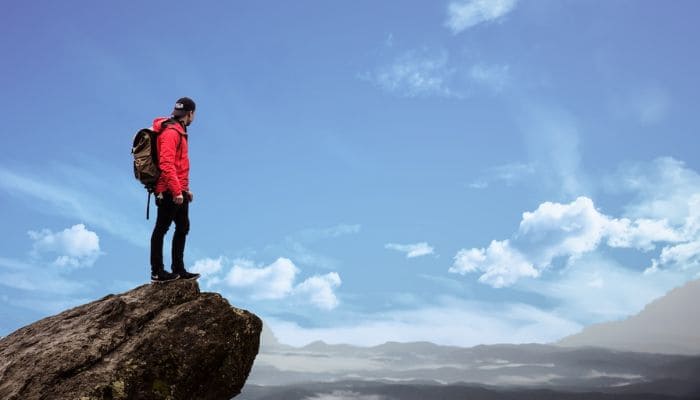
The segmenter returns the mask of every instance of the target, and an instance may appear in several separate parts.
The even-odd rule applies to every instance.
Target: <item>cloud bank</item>
[[[244,292],[251,300],[267,300],[276,301],[293,298],[304,302],[324,310],[333,310],[340,304],[335,291],[343,283],[337,271],[322,275],[314,275],[297,284],[297,276],[302,272],[289,258],[280,258],[268,265],[256,265],[253,261],[245,259],[237,259],[230,262],[223,257],[217,259],[207,258],[196,261],[192,268],[194,272],[201,273],[204,284],[210,287],[215,286],[233,288],[240,292]],[[230,265],[226,273],[226,264]]]
[[[579,331],[581,325],[553,312],[540,309],[529,305],[518,303],[495,304],[486,302],[470,302],[444,297],[437,300],[435,304],[418,308],[402,310],[390,310],[380,313],[346,316],[345,322],[324,327],[306,327],[294,322],[282,320],[271,316],[262,316],[280,342],[296,346],[303,346],[320,338],[329,343],[345,343],[363,346],[373,346],[389,341],[407,342],[426,341],[448,345],[471,346],[482,344],[550,342]]]
[[[263,267],[254,267],[251,262],[240,260],[234,265],[227,275],[225,279],[229,286],[239,288],[250,288],[254,299],[281,299],[288,296],[292,291],[295,278],[299,270],[289,259],[279,258],[270,265]]]
[[[631,248],[644,251],[652,250],[658,242],[675,243],[687,240],[684,234],[670,226],[666,220],[615,218],[606,215],[597,210],[592,200],[586,197],[580,197],[569,204],[546,202],[540,205],[535,211],[523,213],[518,232],[512,240],[493,240],[487,248],[473,248],[460,250],[454,258],[454,264],[448,271],[460,274],[481,272],[479,281],[498,288],[512,285],[521,278],[529,277],[536,278],[556,260],[560,258],[567,262],[578,258],[597,249],[603,244],[615,248]]]
[[[570,264],[585,255],[596,251],[603,247],[633,249],[647,254],[662,244],[660,255],[652,260],[646,274],[652,273],[660,268],[671,267],[687,269],[700,265],[700,175],[689,169],[682,163],[670,158],[656,159],[650,166],[634,166],[618,174],[615,187],[631,190],[636,194],[636,200],[626,207],[626,216],[616,217],[607,215],[598,210],[591,198],[582,196],[569,203],[543,202],[535,211],[523,213],[518,230],[510,239],[494,240],[485,248],[464,248],[456,254],[450,272],[459,274],[480,273],[479,281],[497,288],[509,286],[523,278],[536,278],[560,260],[563,264]]]

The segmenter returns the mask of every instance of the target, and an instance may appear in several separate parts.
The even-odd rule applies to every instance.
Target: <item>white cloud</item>
[[[493,240],[487,249],[464,249],[458,252],[454,259],[454,263],[448,272],[463,274],[478,271],[484,272],[479,279],[480,282],[488,284],[494,287],[499,288],[511,285],[522,277],[537,277],[540,273],[519,251],[511,247],[508,240],[502,241],[497,241]]]
[[[626,217],[646,221],[663,221],[662,226],[655,229],[660,235],[664,234],[668,237],[678,236],[678,240],[667,240],[670,244],[663,248],[658,258],[652,260],[651,265],[645,272],[652,274],[663,268],[675,268],[686,269],[700,266],[700,174],[686,166],[684,162],[668,157],[661,157],[650,163],[639,163],[625,166],[607,182],[608,189],[615,192],[632,192],[636,198],[624,208]],[[653,222],[647,222],[637,230],[648,229]],[[663,229],[668,225],[670,229]]]
[[[495,302],[489,299],[469,301],[438,295],[429,306],[422,302],[412,302],[401,309],[383,310],[370,313],[343,315],[339,323],[310,327],[268,316],[262,316],[281,343],[300,346],[319,340],[334,344],[345,343],[363,346],[375,346],[389,341],[406,342],[428,341],[444,345],[471,346],[482,344],[515,343],[551,343],[571,334],[577,333],[588,324],[620,319],[639,312],[649,303],[687,281],[687,274],[669,270],[661,271],[652,279],[595,253],[590,253],[575,261],[575,267],[564,269],[555,280],[527,279],[518,286],[518,290],[546,297],[548,306],[542,307],[515,302]]]
[[[320,276],[318,275],[310,277],[295,287],[294,292],[300,295],[308,297],[311,303],[322,309],[331,310],[338,306],[339,302],[333,290],[341,285],[341,280],[339,275],[335,272]]]
[[[595,209],[592,200],[586,197],[580,197],[571,203],[567,204],[548,202],[543,203],[533,212],[524,212],[520,226],[520,235],[534,237],[536,242],[545,243],[545,248],[551,249],[552,254],[547,254],[545,258],[549,261],[554,257],[567,254],[578,255],[596,248],[604,232],[607,219]]]
[[[513,10],[517,4],[517,0],[464,0],[462,1],[452,1],[448,6],[448,18],[445,24],[452,32],[456,34],[481,23],[493,21],[499,19]]]
[[[685,239],[684,234],[676,230],[670,226],[667,220],[662,220],[640,219],[634,221],[624,218],[620,219],[609,220],[607,228],[608,234],[608,245],[612,247],[634,248],[646,251],[654,249],[654,242],[668,242],[672,243],[684,241]]]
[[[235,264],[227,275],[225,280],[228,285],[239,288],[248,288],[252,290],[254,299],[280,299],[290,295],[293,289],[293,283],[299,270],[289,259],[284,258],[280,258],[268,266],[260,268],[252,268]]]
[[[652,250],[657,242],[678,243],[686,240],[682,228],[669,226],[669,221],[645,219],[631,220],[626,218],[616,219],[603,214],[596,209],[592,200],[586,197],[579,197],[573,202],[566,204],[547,202],[541,204],[534,212],[524,212],[517,235],[512,240],[492,241],[488,248],[461,249],[455,257],[450,272],[464,274],[472,272],[481,272],[480,281],[495,287],[510,286],[523,277],[538,277],[543,270],[551,266],[556,258],[563,258],[569,263],[586,254],[595,251],[604,242],[610,247],[631,248],[646,251]]]
[[[617,174],[608,180],[608,189],[612,191],[622,191],[631,192],[636,195],[632,202],[625,207],[625,216],[632,218],[666,219],[673,224],[691,224],[685,219],[694,218],[700,222],[700,174],[693,170],[686,167],[685,163],[670,157],[660,157],[649,163],[640,163],[626,166],[620,169]]]
[[[656,267],[661,266],[676,266],[683,269],[686,269],[700,266],[700,240],[695,240],[689,242],[663,248],[660,256],[658,260],[654,260]]]
[[[621,175],[622,186],[639,194],[637,200],[626,208],[627,214],[637,218],[614,218],[603,214],[596,209],[591,199],[583,196],[568,204],[545,202],[533,212],[525,212],[515,239],[515,247],[536,270],[540,271],[550,266],[556,258],[561,257],[570,262],[578,257],[596,250],[603,243],[610,247],[631,248],[647,252],[653,250],[658,243],[666,243],[658,259],[654,259],[647,273],[651,273],[663,267],[691,268],[700,264],[700,236],[700,176],[676,160],[665,158],[654,161],[651,166],[635,167]],[[484,249],[474,249],[473,253],[465,249],[456,256],[452,272],[482,271],[481,281],[495,283],[488,278],[495,275],[503,282],[513,282],[520,277],[529,275],[516,273],[522,269],[515,267],[506,269],[486,260],[477,263],[475,258],[466,258],[472,264],[464,263],[465,256]]]
[[[448,52],[442,51],[432,54],[425,52],[411,51],[399,57],[391,65],[378,69],[375,73],[364,74],[364,78],[376,84],[386,91],[404,97],[423,97],[428,96],[451,97],[462,97],[462,95],[451,88],[456,70],[448,65]]]
[[[241,258],[230,261],[223,257],[215,258],[207,258],[196,261],[192,270],[202,274],[202,283],[208,287],[231,287],[236,288],[238,293],[242,293],[254,300],[278,300],[295,299],[301,302],[310,304],[320,309],[327,310],[334,310],[340,303],[335,292],[342,282],[338,272],[333,272],[322,275],[314,275],[297,284],[297,278],[301,271],[290,259],[281,257],[271,264],[262,267],[251,260]],[[227,272],[227,265],[231,265]]]
[[[7,301],[11,307],[21,309],[20,313],[31,309],[35,318],[52,314],[88,301],[94,285],[86,280],[73,280],[66,276],[72,272],[74,268],[92,265],[101,254],[98,235],[86,229],[84,225],[79,224],[55,233],[47,229],[35,232],[28,232],[33,241],[33,248],[27,261],[0,257],[0,293],[3,287],[12,289],[12,294]]]
[[[421,243],[409,244],[400,244],[390,243],[385,245],[385,248],[402,252],[406,253],[406,258],[413,258],[428,255],[434,253],[434,248],[426,242],[419,242]]]
[[[201,274],[202,278],[202,283],[208,288],[218,285],[222,282],[223,278],[219,275],[223,269],[224,257],[220,257],[215,259],[211,258],[208,258],[197,260],[191,268],[193,272]]]
[[[35,254],[49,253],[58,255],[53,264],[60,267],[80,267],[93,265],[100,255],[99,237],[96,233],[86,229],[85,225],[81,224],[77,224],[60,232],[54,233],[47,229],[39,231],[32,231],[28,232],[29,236],[34,240],[33,249]]]
[[[216,258],[218,259],[207,258],[196,261],[192,267],[192,271],[200,274],[204,277],[209,277],[217,275],[221,271],[223,267],[223,257]]]
[[[344,236],[358,234],[361,230],[361,224],[339,224],[327,227],[304,229],[286,236],[282,243],[265,247],[265,253],[286,254],[269,265],[261,264],[249,259],[241,258],[230,260],[225,257],[199,259],[193,266],[193,271],[202,273],[202,285],[224,291],[228,288],[236,288],[236,296],[246,297],[254,301],[274,301],[285,300],[300,304],[309,304],[319,309],[328,310],[335,309],[340,303],[335,291],[342,284],[340,276],[337,272],[330,272],[324,275],[311,275],[299,283],[302,268],[314,267],[333,271],[340,262],[332,258],[315,252],[308,247],[318,242],[337,239]]]

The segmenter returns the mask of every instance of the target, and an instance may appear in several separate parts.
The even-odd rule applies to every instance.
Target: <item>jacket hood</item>
[[[152,129],[156,132],[160,132],[162,128],[164,123],[168,121],[173,119],[169,117],[159,117],[155,119],[154,118]],[[169,126],[171,126],[181,134],[186,134],[185,130],[180,123],[175,122],[175,123],[170,124]]]

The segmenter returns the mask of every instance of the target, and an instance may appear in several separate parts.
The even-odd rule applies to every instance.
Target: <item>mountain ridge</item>
[[[700,355],[700,286],[700,278],[673,289],[663,296],[646,305],[639,313],[621,320],[591,325],[576,334],[568,336],[554,343],[561,346],[572,347],[600,347],[613,350],[667,354]]]

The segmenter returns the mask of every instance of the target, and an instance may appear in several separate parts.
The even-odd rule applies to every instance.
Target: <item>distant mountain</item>
[[[625,351],[693,355],[700,355],[700,280],[695,280],[671,291],[664,296],[650,303],[638,314],[623,320],[589,326],[579,333],[565,338],[555,344],[563,346],[592,346]]]
[[[623,321],[593,326],[554,345],[536,344],[513,344],[483,345],[467,348],[439,345],[428,342],[402,343],[391,342],[371,347],[360,347],[344,344],[328,344],[318,340],[301,348],[280,344],[271,331],[263,329],[261,348],[241,397],[242,400],[304,399],[401,400],[432,398],[448,400],[468,398],[473,399],[666,399],[672,396],[700,399],[700,294],[700,279],[676,289],[650,304],[640,313]]]
[[[602,348],[580,348],[535,344],[521,344],[483,345],[470,348],[442,346],[427,342],[407,343],[389,342],[375,347],[358,347],[347,345],[330,345],[319,341],[300,348],[286,346],[261,349],[247,382],[248,386],[285,386],[281,393],[290,394],[287,389],[294,391],[301,385],[313,382],[377,382],[388,385],[458,385],[466,383],[473,385],[487,385],[500,388],[529,389],[540,388],[580,392],[600,391],[612,393],[625,388],[624,393],[650,393],[668,395],[700,395],[700,384],[696,381],[700,373],[700,357],[646,353],[621,352]],[[326,396],[319,394],[318,398],[389,399],[394,397],[378,397]],[[317,399],[313,395],[300,398]],[[286,398],[282,395],[268,399]]]

